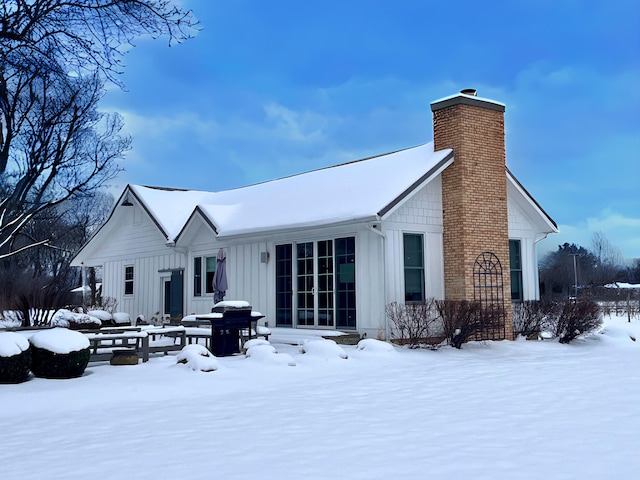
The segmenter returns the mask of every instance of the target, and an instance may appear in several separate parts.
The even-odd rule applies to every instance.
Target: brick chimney
[[[504,105],[495,101],[478,98],[475,90],[469,89],[432,103],[435,151],[451,147],[454,151],[454,162],[442,174],[443,227],[445,298],[452,300],[488,300],[493,304],[504,304],[505,324],[483,336],[494,339],[513,338],[511,305],[507,198],[504,128]],[[481,275],[488,272],[476,262],[496,258],[500,261],[503,276]],[[501,287],[501,299],[492,301]]]

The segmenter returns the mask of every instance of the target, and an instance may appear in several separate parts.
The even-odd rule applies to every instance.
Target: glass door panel
[[[356,329],[355,274],[355,237],[348,237],[339,239],[300,243],[293,245],[278,246],[276,250],[277,270],[277,305],[278,325],[287,325],[307,327]],[[295,308],[295,324],[287,323],[288,316]],[[295,299],[294,305],[287,304],[287,298]],[[286,253],[291,252],[294,258]]]
[[[293,323],[293,284],[292,279],[293,275],[292,248],[292,244],[276,245],[276,326],[292,327]]]
[[[297,243],[296,248],[297,284],[297,324],[300,326],[315,326],[315,310],[314,299],[315,295],[314,282],[314,246],[313,242]]]
[[[333,256],[333,241],[331,240],[317,242],[318,255],[317,262],[317,282],[318,286],[317,305],[318,315],[317,313],[318,326],[327,327],[334,327],[334,279]]]
[[[344,329],[356,329],[356,306],[355,265],[356,258],[355,253],[355,237],[348,237],[346,238],[340,238],[335,240],[335,267],[336,273],[335,277],[336,303],[337,328]]]

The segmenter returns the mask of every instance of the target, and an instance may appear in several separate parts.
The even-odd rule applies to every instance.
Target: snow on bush
[[[361,339],[357,345],[357,350],[361,351],[365,351],[368,353],[385,353],[383,354],[392,353],[396,353],[395,347],[389,343],[375,339]]]
[[[71,312],[71,311],[64,309],[59,309],[54,315],[51,321],[51,326],[58,327],[76,329],[100,328],[102,323],[100,319],[94,316],[88,314]]]
[[[311,340],[307,340],[300,348],[300,352],[307,355],[322,358],[327,360],[339,358],[342,359],[347,359],[348,357],[347,353],[333,340],[321,339],[315,339]]]
[[[191,344],[184,347],[177,356],[177,364],[183,364],[195,371],[209,372],[218,370],[218,363],[216,358],[207,348],[202,345],[196,344]]]
[[[275,347],[265,341],[267,343],[256,343],[246,349],[246,356],[253,361],[257,361],[264,364],[286,365],[291,366],[296,366],[296,362],[291,355],[284,353],[278,353]]]
[[[31,370],[36,377],[63,379],[79,377],[83,374],[89,361],[90,355],[88,338],[81,333],[63,328],[55,328],[40,331],[31,336],[29,340],[32,347],[32,361]]]
[[[0,332],[0,357],[8,357],[20,354],[21,353],[29,348],[29,341],[24,336],[14,332]]]
[[[46,350],[58,354],[66,354],[84,349],[89,347],[89,341],[87,337],[81,333],[64,328],[54,328],[39,331],[31,336],[29,341],[32,346]]]
[[[104,310],[91,310],[86,313],[91,316],[99,319],[104,322],[108,322],[108,321],[112,320],[112,314]]]
[[[245,353],[251,348],[255,346],[262,345],[270,345],[270,343],[266,340],[262,339],[259,339],[255,338],[257,339],[251,339],[245,342],[243,346],[243,353]]]
[[[271,333],[270,329],[264,326],[258,325],[257,325],[255,330],[258,336],[259,335],[270,335]]]
[[[16,328],[22,326],[22,316],[21,312],[9,310],[5,310],[0,313],[0,329],[7,328]]]
[[[23,336],[14,332],[0,332],[0,383],[20,383],[28,380],[31,363],[31,354],[28,340]]]
[[[120,325],[125,324],[129,324],[130,322],[130,316],[128,313],[122,312],[117,312],[113,314],[113,319],[115,323]]]

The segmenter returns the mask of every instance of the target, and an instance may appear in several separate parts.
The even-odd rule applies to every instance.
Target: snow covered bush
[[[242,349],[244,354],[251,348],[255,346],[264,345],[271,345],[269,341],[262,339],[255,338],[249,340],[245,342]]]
[[[23,316],[22,312],[15,310],[5,310],[0,312],[0,328],[15,328],[19,327],[23,325]]]
[[[333,358],[347,359],[348,357],[347,353],[333,340],[321,339],[314,339],[312,340],[307,340],[300,348],[300,353],[322,358],[327,359],[335,359]]]
[[[246,356],[253,361],[258,361],[263,364],[296,366],[296,363],[294,359],[291,355],[284,353],[278,353],[275,347],[265,340],[253,339],[248,342],[256,342],[246,347]]]
[[[589,300],[580,300],[576,302],[565,302],[561,312],[557,318],[555,326],[555,334],[558,338],[560,343],[569,343],[580,335],[586,334],[594,331],[602,326],[602,314],[600,308],[597,303]]]
[[[391,353],[395,354],[396,353],[395,349],[392,344],[382,341],[375,339],[363,339],[358,342],[357,347],[356,347],[358,351],[365,351],[369,353],[381,353],[386,354]]]
[[[177,364],[183,364],[195,371],[209,372],[218,370],[218,363],[216,358],[207,348],[202,345],[196,344],[191,344],[184,347],[177,356]]]
[[[87,314],[100,320],[103,327],[104,326],[114,326],[113,318],[111,313],[107,311],[98,309],[90,310],[87,313]]]
[[[92,315],[81,313],[77,313],[64,309],[59,309],[54,315],[51,321],[51,327],[60,327],[74,330],[89,329],[98,329],[101,327],[102,323],[100,319]]]
[[[131,321],[130,316],[128,313],[122,312],[117,312],[113,313],[113,320],[117,326],[127,325],[131,325]]]
[[[0,332],[0,383],[20,383],[28,380],[31,363],[31,352],[28,341],[24,336],[14,332]]]
[[[31,370],[36,377],[59,379],[74,378],[82,375],[88,364],[90,356],[89,341],[86,336],[78,332],[63,328],[54,328],[41,331],[31,336],[30,340],[32,355]]]
[[[387,305],[385,309],[386,316],[390,319],[393,324],[393,329],[391,333],[393,338],[403,344],[407,344],[412,348],[416,348],[432,337],[441,335],[441,324],[440,317],[436,308],[434,299],[430,299],[423,303],[411,304],[401,304],[397,302],[393,302]]]

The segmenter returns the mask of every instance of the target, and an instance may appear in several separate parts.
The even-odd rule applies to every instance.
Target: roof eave
[[[109,215],[103,223],[91,236],[84,244],[76,254],[69,264],[72,266],[82,266],[84,262],[82,257],[85,251],[90,244],[105,228],[109,223],[115,213],[117,208],[122,205],[124,199],[127,193],[131,191],[130,186],[131,185],[127,185],[113,206]],[[76,261],[80,258],[80,262]]]
[[[512,172],[505,166],[507,176],[513,183],[516,188],[520,190],[523,195],[546,222],[550,226],[550,231],[545,233],[558,233],[558,227],[556,223],[547,213],[535,199],[518,180]]]
[[[364,224],[373,221],[379,221],[380,217],[374,214],[322,223],[308,222],[310,223],[300,223],[290,226],[283,226],[270,228],[238,230],[225,233],[224,230],[217,234],[217,238],[221,240],[233,240],[238,238],[242,238],[269,235],[285,234],[305,230],[314,230],[312,229],[339,227],[347,225]]]
[[[210,227],[213,232],[217,237],[219,233],[218,229],[208,216],[200,207],[201,206],[196,206],[191,214],[187,220],[184,224],[180,231],[176,236],[173,243],[178,244],[183,235],[197,214],[201,218],[206,225]]]

